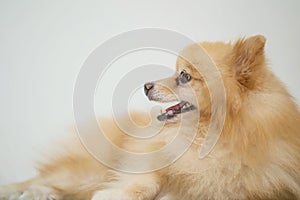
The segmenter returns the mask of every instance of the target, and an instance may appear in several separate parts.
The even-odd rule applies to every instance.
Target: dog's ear
[[[258,74],[263,67],[265,63],[264,48],[266,40],[264,36],[259,35],[248,38],[239,40],[234,44],[231,56],[230,57],[231,63],[235,69],[234,70],[237,81],[242,85],[250,89],[254,87],[256,75]]]

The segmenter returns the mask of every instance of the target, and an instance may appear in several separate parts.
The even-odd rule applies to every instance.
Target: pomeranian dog
[[[180,125],[181,141],[189,140],[189,135],[197,124],[196,134],[189,147],[180,158],[171,164],[157,170],[138,174],[122,172],[115,170],[100,163],[89,154],[77,139],[71,141],[72,145],[64,148],[64,153],[55,154],[38,166],[39,176],[25,182],[6,186],[0,188],[0,200],[7,200],[119,200],[192,200],[213,199],[217,200],[226,199],[300,199],[300,115],[297,105],[280,80],[270,71],[264,51],[265,39],[262,35],[252,37],[240,39],[234,43],[210,42],[201,43],[201,47],[205,50],[216,66],[222,80],[226,97],[226,101],[224,105],[219,104],[219,94],[220,86],[206,79],[201,70],[197,69],[196,65],[202,65],[209,74],[210,64],[207,56],[197,53],[197,44],[186,47],[181,53],[177,61],[176,72],[172,77],[157,81],[146,83],[144,87],[145,93],[149,100],[160,102],[180,102],[175,105],[167,108],[165,113],[160,114],[157,119],[165,123],[159,134],[148,140],[142,141],[126,137],[114,122],[109,120],[100,120],[107,137],[116,145],[131,152],[144,152],[155,151],[163,147],[174,139],[174,135]],[[198,155],[208,134],[215,134],[209,132],[210,123],[224,113],[224,120],[216,122],[222,132],[213,148],[207,151],[207,156]],[[148,115],[134,113],[131,118],[139,124],[145,124],[149,122]],[[111,157],[115,162],[121,162],[133,166],[139,162],[126,162],[127,158],[119,158],[107,150],[106,155]],[[153,165],[165,161],[153,158],[144,165]],[[164,156],[168,159],[168,151]],[[213,101],[216,107],[212,109]]]

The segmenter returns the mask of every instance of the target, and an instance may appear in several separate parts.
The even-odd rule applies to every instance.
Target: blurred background
[[[300,50],[300,1],[296,0],[281,1],[277,0],[253,1],[229,0],[203,1],[199,0],[183,1],[140,1],[136,0],[110,1],[73,1],[69,0],[57,1],[32,1],[28,0],[18,1],[0,1],[0,161],[0,185],[27,179],[35,175],[34,162],[43,156],[42,152],[56,145],[51,142],[64,137],[72,128],[74,124],[72,97],[76,78],[83,63],[90,53],[103,42],[120,33],[139,28],[154,27],[174,30],[191,38],[196,41],[233,41],[240,37],[261,34],[265,35],[267,39],[266,51],[272,69],[286,85],[299,104],[300,102],[299,78],[300,72],[300,62],[298,58]],[[105,85],[107,96],[95,94],[95,112],[99,115],[109,116],[112,88],[131,67],[143,64],[156,63],[175,69],[175,56],[161,51],[146,51],[133,53],[118,60],[107,75]],[[144,96],[141,87],[133,92],[129,105],[132,109],[142,110],[152,106]]]

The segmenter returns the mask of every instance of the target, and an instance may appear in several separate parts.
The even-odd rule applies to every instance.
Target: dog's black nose
[[[144,86],[144,91],[147,96],[149,92],[154,86],[154,84],[149,82],[150,83],[146,83]]]

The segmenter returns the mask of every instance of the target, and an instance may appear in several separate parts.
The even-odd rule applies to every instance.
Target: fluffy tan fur
[[[4,187],[0,191],[0,200],[8,199],[14,195],[18,200],[23,194],[23,199],[70,199],[74,200],[85,199],[101,200],[106,199],[178,199],[182,200],[217,199],[300,199],[300,116],[298,108],[294,101],[278,78],[268,68],[264,52],[265,39],[262,35],[248,38],[244,38],[232,43],[217,42],[213,43],[205,42],[201,44],[217,65],[222,77],[226,93],[226,116],[222,134],[212,152],[202,160],[198,158],[198,151],[204,138],[211,119],[211,99],[207,85],[203,75],[196,70],[192,63],[204,62],[200,55],[193,53],[193,45],[184,49],[177,62],[177,71],[175,75],[167,79],[154,82],[154,87],[149,95],[149,99],[161,102],[173,101],[179,98],[190,101],[186,89],[187,85],[178,85],[175,80],[179,73],[183,70],[192,75],[192,80],[188,83],[196,92],[198,102],[193,102],[200,110],[201,115],[199,119],[192,113],[183,114],[190,118],[190,125],[200,122],[197,135],[191,146],[182,157],[170,166],[152,173],[135,175],[117,172],[102,165],[86,152],[77,139],[69,141],[70,145],[64,152],[55,154],[44,164],[39,165],[40,176],[23,183]],[[125,137],[122,131],[110,120],[101,120],[108,137],[117,145],[128,150],[138,152],[145,152],[159,149],[173,139],[172,131],[177,129],[178,123],[167,123],[159,135],[147,141],[138,141]],[[139,124],[147,124],[150,116],[136,113],[131,117]],[[184,131],[189,132],[189,127],[184,127]],[[189,63],[183,57],[189,57]]]

